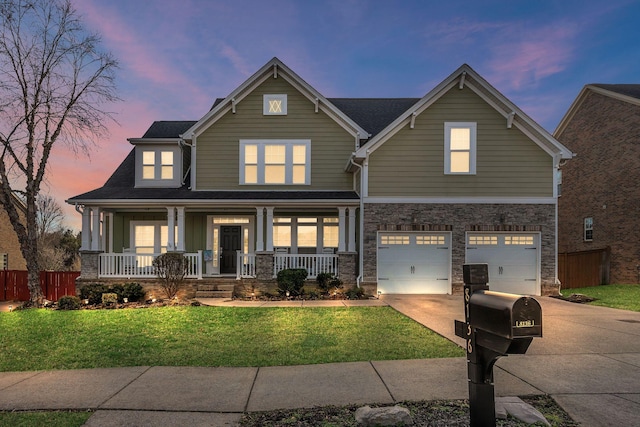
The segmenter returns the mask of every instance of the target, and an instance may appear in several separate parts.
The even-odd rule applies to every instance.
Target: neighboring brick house
[[[0,207],[0,269],[21,270],[26,270],[26,263],[22,255],[19,242],[7,213],[4,207]],[[23,215],[27,212],[24,204],[19,198],[12,194],[13,203],[18,207],[19,214]]]
[[[193,267],[187,276],[211,282],[226,277],[259,284],[271,280],[282,268],[299,267],[307,269],[311,278],[323,271],[338,274],[347,285],[362,285],[374,293],[454,293],[462,287],[462,266],[465,262],[488,263],[491,289],[537,295],[558,292],[556,235],[557,166],[573,154],[468,66],[464,64],[422,98],[326,98],[275,57],[224,99],[217,100],[211,110],[198,121],[154,122],[141,138],[131,138],[132,151],[102,187],[67,200],[82,210],[82,280],[153,277],[151,260],[162,251],[185,252]]]
[[[575,252],[610,247],[610,283],[640,283],[640,84],[589,84],[584,87],[563,118],[553,136],[577,154],[574,159],[561,167],[562,175],[562,195],[559,199],[559,252]]]

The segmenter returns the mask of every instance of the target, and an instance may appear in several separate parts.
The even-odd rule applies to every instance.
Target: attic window
[[[476,173],[476,122],[445,122],[445,164],[444,166],[445,174],[463,174],[472,175]]]
[[[263,115],[287,115],[287,94],[264,94],[263,97]]]

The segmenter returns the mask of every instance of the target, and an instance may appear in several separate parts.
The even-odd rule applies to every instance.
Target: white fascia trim
[[[462,71],[463,66],[438,85],[417,102],[362,147],[357,150],[355,154],[355,158],[365,158],[376,150],[388,140],[408,124],[409,124],[414,113],[418,115],[434,103],[450,89],[457,84],[456,78]]]
[[[549,204],[556,205],[557,199],[553,197],[525,197],[519,198],[497,197],[363,197],[364,203],[375,203],[396,204],[400,203],[413,204]]]
[[[552,146],[557,152],[561,153],[563,158],[570,159],[573,157],[573,153],[566,147],[557,140],[547,131],[525,113],[495,88],[481,76],[469,67],[468,73],[472,75],[473,79],[477,81],[494,97],[499,100],[508,107],[509,111],[503,112],[502,113],[506,119],[511,112],[515,112],[515,120],[512,122],[517,126],[519,120],[524,121],[536,131],[540,135],[533,139],[541,145],[546,145],[543,140]],[[464,84],[473,88],[473,84],[470,85],[468,81]],[[518,126],[518,128],[522,130],[522,126]],[[493,106],[499,111],[501,110]],[[482,98],[486,100],[487,97]]]
[[[368,137],[369,133],[343,113],[316,90],[296,75],[291,71],[285,68],[290,76],[286,74],[278,74],[281,77],[307,98],[311,103],[316,104],[316,99],[319,99],[319,110],[321,110],[353,136],[357,136],[362,139]]]
[[[306,199],[292,200],[283,199],[275,200],[230,200],[218,201],[209,199],[205,200],[175,199],[160,199],[138,200],[115,199],[113,200],[87,200],[67,202],[66,203],[90,206],[98,206],[102,209],[110,208],[115,209],[119,208],[128,209],[156,208],[166,210],[166,206],[176,206],[196,208],[241,207],[271,206],[278,207],[293,207],[297,208],[312,207],[334,207],[338,206],[355,207],[359,206],[359,199],[326,199],[310,200]]]
[[[141,144],[142,145],[173,145],[178,144],[182,140],[179,138],[128,138],[127,140],[130,144],[135,145]]]

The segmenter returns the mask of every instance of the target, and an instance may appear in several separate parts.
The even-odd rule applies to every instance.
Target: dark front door
[[[241,249],[241,226],[221,226],[221,264],[220,273],[236,273],[237,251]]]

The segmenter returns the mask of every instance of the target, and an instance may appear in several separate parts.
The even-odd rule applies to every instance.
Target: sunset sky
[[[225,97],[275,55],[326,97],[421,97],[462,64],[467,62],[489,82],[551,133],[583,86],[589,83],[640,83],[640,1],[597,0],[449,1],[317,0],[224,1],[210,0],[73,0],[87,27],[102,35],[103,45],[119,59],[118,88],[121,102],[110,107],[119,122],[110,124],[111,136],[97,143],[89,158],[57,150],[51,160],[47,190],[65,207],[65,226],[80,229],[80,216],[63,200],[101,186],[133,147],[125,139],[141,136],[154,120],[197,120],[208,111],[216,97]]]

